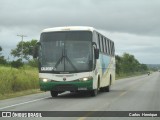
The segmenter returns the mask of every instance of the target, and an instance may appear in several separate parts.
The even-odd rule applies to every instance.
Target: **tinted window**
[[[99,50],[101,53],[101,44],[100,39],[100,35],[98,33],[98,38]]]
[[[101,40],[102,48],[102,52],[104,52],[104,47],[103,36],[101,36]]]
[[[53,72],[76,72],[87,71],[91,70],[92,66],[92,33],[87,31],[67,31],[65,32],[54,32],[42,33],[41,36],[40,40],[41,44],[41,49],[39,58],[40,62],[41,70]]]

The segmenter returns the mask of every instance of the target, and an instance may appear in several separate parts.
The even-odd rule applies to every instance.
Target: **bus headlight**
[[[45,82],[49,82],[52,81],[46,78],[40,78],[40,81]]]
[[[90,76],[88,77],[81,78],[78,80],[82,81],[86,81],[91,80],[94,78]]]

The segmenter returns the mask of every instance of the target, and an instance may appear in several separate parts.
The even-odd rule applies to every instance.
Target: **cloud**
[[[20,42],[20,38],[15,35],[20,34],[24,34],[28,36],[25,40],[38,39],[42,29],[50,27],[63,26],[72,26],[76,25],[83,26],[91,26],[106,32],[106,36],[114,40],[116,44],[116,51],[119,55],[124,52],[130,52],[136,55],[135,56],[139,54],[138,58],[143,62],[144,58],[142,57],[144,54],[148,54],[152,55],[157,51],[159,51],[160,25],[160,17],[159,13],[160,9],[160,1],[158,0],[150,1],[152,0],[78,0],[37,0],[39,1],[31,0],[16,0],[12,1],[8,0],[0,0],[0,45],[5,49],[11,49],[15,47],[19,40]],[[151,60],[147,62],[156,62],[157,60]]]
[[[155,1],[143,0],[133,0],[135,1],[127,0],[123,0],[119,1],[115,0],[103,0],[99,1],[85,0],[78,1],[72,0],[60,0],[62,1],[56,0],[52,1],[48,0],[42,0],[36,1],[30,0],[24,1],[18,0],[14,0],[14,2],[10,2],[9,0],[2,0],[0,7],[1,7],[0,13],[1,19],[1,26],[17,26],[15,25],[26,26],[30,25],[37,26],[54,26],[77,25],[85,25],[94,26],[94,27],[108,30],[113,31],[123,32],[127,32],[146,35],[154,35],[159,36],[160,28],[160,21],[159,23],[160,15],[159,17],[160,6],[159,8],[160,1],[154,0]]]

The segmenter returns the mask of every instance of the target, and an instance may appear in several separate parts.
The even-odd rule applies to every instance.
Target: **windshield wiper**
[[[62,55],[57,62],[54,67],[56,70],[57,67],[63,59],[65,56],[63,52],[63,48],[62,50]]]
[[[77,69],[68,57],[67,54],[68,53],[65,53],[65,57],[66,59],[75,70],[77,71]]]
[[[68,57],[65,52],[66,51],[62,49],[62,55],[59,59],[54,67],[56,70],[58,66],[63,59],[65,60],[65,59],[66,57],[66,59],[75,70],[77,71],[77,69]],[[65,62],[64,60],[64,71],[65,69]]]

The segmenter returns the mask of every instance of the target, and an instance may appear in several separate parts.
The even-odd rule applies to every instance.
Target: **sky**
[[[160,4],[160,0],[0,0],[0,45],[3,49],[3,54],[6,58],[15,59],[10,54],[11,49],[16,48],[17,43],[21,41],[21,38],[16,35],[21,34],[28,36],[24,38],[24,41],[35,39],[39,40],[41,31],[46,28],[56,27],[63,26],[90,26],[96,28],[106,36],[115,42],[116,54],[121,55],[125,52],[134,55],[137,60],[141,63],[148,64],[160,64]]]

